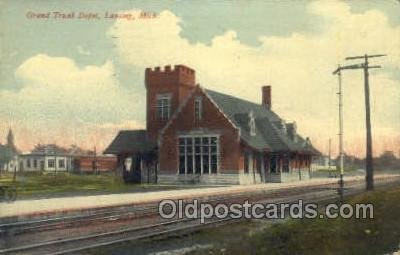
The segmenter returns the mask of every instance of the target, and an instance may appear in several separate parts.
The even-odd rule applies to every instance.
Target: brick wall
[[[237,173],[237,169],[239,169],[240,153],[240,142],[238,138],[238,132],[228,120],[209,99],[199,87],[196,87],[191,97],[186,104],[181,110],[177,118],[172,121],[170,126],[167,127],[161,138],[161,145],[159,151],[160,169],[160,173],[176,174],[178,167],[178,134],[186,133],[192,131],[201,132],[220,135],[220,152],[219,169],[220,173]],[[203,111],[202,120],[199,121],[195,120],[194,111],[194,99],[201,97],[202,99],[202,107]]]
[[[95,161],[96,159],[97,165],[97,171],[112,171],[116,170],[117,166],[117,158],[115,157],[108,157],[110,156],[105,157],[101,156],[97,156],[96,158],[93,156],[81,156],[83,157],[76,158],[75,161],[76,170],[85,171],[89,172],[94,170],[93,169],[93,161]]]
[[[147,109],[147,129],[150,139],[156,141],[159,132],[166,124],[167,120],[158,120],[156,108],[157,100],[157,94],[162,94],[171,93],[171,116],[179,105],[181,101],[185,99],[190,91],[195,87],[195,71],[188,67],[181,65],[177,65],[172,68],[169,66],[165,66],[163,70],[159,67],[153,69],[147,68],[145,72],[145,84],[147,91],[147,101],[146,99]]]

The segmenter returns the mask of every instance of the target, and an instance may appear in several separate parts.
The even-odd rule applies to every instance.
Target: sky
[[[271,0],[237,1],[138,1],[128,0],[116,1],[76,0],[44,1],[0,0],[0,142],[4,143],[9,128],[13,129],[17,145],[23,151],[30,151],[36,143],[55,143],[65,146],[76,144],[88,149],[104,150],[120,129],[136,129],[145,127],[145,105],[144,68],[180,64],[188,65],[196,70],[197,82],[204,87],[244,98],[257,103],[261,103],[261,85],[272,85],[272,109],[288,121],[296,121],[299,134],[310,137],[313,144],[324,153],[328,153],[328,141],[332,138],[332,153],[337,154],[338,132],[338,78],[331,74],[338,64],[353,64],[359,61],[345,61],[344,57],[365,54],[388,54],[383,58],[371,59],[371,64],[381,65],[383,69],[372,69],[370,77],[372,127],[375,155],[389,149],[400,154],[400,4],[398,0],[308,1]],[[345,152],[362,157],[365,153],[365,111],[362,70],[352,70],[343,73]],[[74,14],[74,18],[57,18],[56,13]],[[97,14],[96,18],[79,18],[79,14]],[[148,18],[139,18],[142,12],[149,14]],[[109,18],[117,13],[121,18]],[[128,14],[135,19],[125,19]]]

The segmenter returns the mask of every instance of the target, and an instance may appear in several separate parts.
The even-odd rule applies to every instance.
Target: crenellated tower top
[[[150,68],[146,68],[145,73],[145,84],[147,88],[150,84],[151,85],[176,84],[190,86],[195,86],[196,83],[195,78],[195,70],[183,65],[175,65],[174,68],[171,68],[171,65],[166,65],[162,71],[161,67]]]

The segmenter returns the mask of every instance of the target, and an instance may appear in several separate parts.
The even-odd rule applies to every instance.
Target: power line
[[[361,64],[364,72],[364,86],[365,98],[366,120],[366,190],[373,190],[374,186],[373,174],[374,174],[373,164],[372,145],[372,136],[370,116],[370,103],[369,80],[369,74],[368,69],[377,68],[381,68],[381,66],[369,66],[369,58],[373,58],[386,56],[385,54],[381,54],[369,55],[365,54],[364,56],[357,56],[344,58],[347,60],[364,59],[364,63]]]
[[[369,66],[369,58],[373,58],[386,56],[385,54],[381,54],[369,55],[365,54],[364,56],[358,56],[346,57],[345,60],[365,59],[363,63],[345,66],[341,67],[340,65],[332,74],[338,74],[339,78],[339,85],[341,90],[341,70],[350,69],[363,69],[364,73],[364,86],[365,98],[366,120],[366,189],[371,191],[374,187],[373,176],[374,169],[373,168],[372,143],[372,136],[370,116],[370,103],[369,80],[369,74],[368,69],[381,68],[381,66],[377,65],[373,66]],[[339,107],[341,110],[341,104],[339,101]]]

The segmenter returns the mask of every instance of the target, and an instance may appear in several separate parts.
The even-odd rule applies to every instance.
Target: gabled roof
[[[31,152],[30,155],[65,155],[67,154],[67,150],[55,144],[46,144],[44,145],[40,144],[36,146],[35,147]]]
[[[286,127],[284,122],[277,114],[261,105],[245,100],[218,92],[206,89],[205,91],[210,98],[214,101],[220,109],[240,130],[242,140],[248,145],[259,150],[284,151],[300,151],[306,153],[310,153],[314,154],[318,152],[311,144],[297,134],[293,136],[289,136],[286,131]],[[251,111],[255,119],[255,135],[250,135],[250,127],[249,123],[250,119],[250,113]]]
[[[149,140],[147,135],[146,130],[122,130],[118,134],[112,142],[104,152],[104,154],[121,154],[125,153],[144,152],[153,150],[157,145]]]

